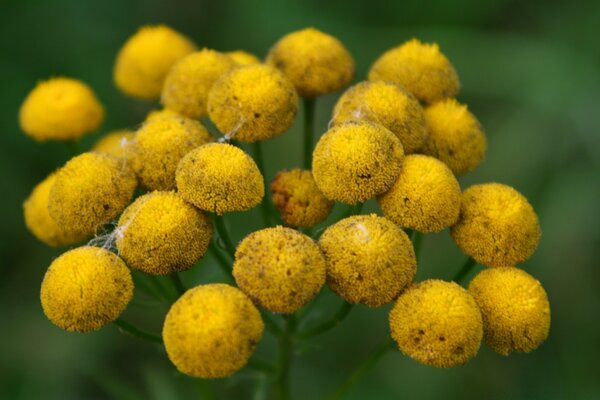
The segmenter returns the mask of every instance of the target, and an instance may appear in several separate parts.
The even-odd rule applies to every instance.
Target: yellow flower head
[[[135,133],[127,130],[122,130],[112,131],[100,138],[94,145],[92,149],[94,151],[111,155],[118,158],[127,160],[131,155],[131,145],[135,137]]]
[[[177,188],[183,198],[200,209],[221,215],[226,212],[243,211],[253,208],[261,202],[264,195],[264,180],[254,160],[240,149],[232,145],[221,143],[212,143],[200,147],[188,153],[179,164],[176,175]]]
[[[253,353],[262,336],[263,324],[260,313],[244,293],[238,289],[224,284],[207,284],[190,289],[173,304],[166,317],[163,327],[163,338],[168,357],[180,372],[191,376],[205,378],[220,378],[229,376],[243,367]]]
[[[186,202],[177,194],[173,192],[153,192],[139,197],[135,202],[125,209],[118,223],[116,244],[120,254],[130,267],[155,275],[165,275],[175,272],[189,269],[205,254],[212,235],[212,227],[209,219],[205,214]]]
[[[238,285],[248,296],[270,311],[278,313],[293,313],[309,302],[319,291],[325,282],[325,260],[317,244],[309,237],[292,229],[278,226],[273,228],[268,228],[257,231],[244,238],[237,248],[233,268],[233,274]]]
[[[87,332],[96,330],[117,319],[127,306],[133,295],[133,281],[129,270],[122,260],[114,254],[106,250],[94,247],[84,246],[66,252],[52,262],[44,277],[41,288],[41,302],[44,313],[51,322],[57,326],[68,331],[79,332]]]
[[[461,201],[461,190],[458,182],[448,167],[440,161],[434,158],[422,155],[413,154],[405,157],[400,175],[390,190],[378,197],[378,203],[386,218],[403,227],[410,228],[423,233],[440,231],[456,223],[459,216]]]
[[[161,103],[166,107],[178,113],[191,118],[197,118],[208,114],[206,105],[209,91],[214,83],[225,73],[237,66],[232,59],[224,54],[208,49],[204,49],[186,56],[173,66],[166,78],[161,97]]]
[[[280,71],[266,65],[259,64],[237,68],[222,76],[212,87],[209,93],[207,106],[209,116],[220,131],[239,141],[248,142],[270,139],[288,130],[292,124],[297,111],[298,97],[292,84]]]
[[[162,109],[150,111],[146,116],[144,123],[147,123],[158,119],[176,117],[184,118],[184,116],[170,109],[166,108],[162,108]]]
[[[23,205],[25,222],[27,227],[35,236],[39,240],[51,246],[62,246],[75,243],[82,240],[86,237],[76,233],[66,231],[62,226],[58,224],[50,217],[48,207],[48,199],[50,191],[56,179],[56,174],[53,173],[36,186]]]
[[[382,81],[376,81],[372,82],[366,81],[351,87],[340,97],[334,109],[332,123],[333,125],[353,120],[357,121],[366,120],[383,125],[400,139],[404,149],[407,154],[413,153],[420,149],[426,137],[426,128],[424,111],[419,102],[410,93],[394,83]]]
[[[50,217],[65,230],[84,236],[92,235],[100,228],[121,213],[129,202],[137,185],[135,177],[131,170],[121,161],[111,156],[94,152],[88,152],[75,157],[57,172],[55,182],[50,190],[48,198],[48,206]]]
[[[258,64],[262,63],[260,59],[254,55],[248,52],[241,50],[232,51],[224,53],[231,58],[238,66],[244,66]]]
[[[130,37],[119,51],[114,68],[114,80],[118,88],[126,94],[135,97],[145,99],[154,99],[159,97],[167,74],[172,66],[182,58],[196,49],[195,43],[183,35],[164,25],[155,26],[143,26],[134,35]]]
[[[291,80],[301,97],[311,98],[338,91],[350,83],[354,74],[354,62],[349,52],[339,40],[314,28],[307,28],[284,35],[270,50],[266,59],[266,63],[279,69]]]
[[[441,368],[446,368],[460,365],[465,363],[476,355],[479,349],[483,333],[482,318],[478,305],[469,293],[456,283],[432,279],[410,286],[398,299],[389,313],[389,318],[392,338],[396,341],[402,353],[425,365]]]
[[[165,117],[161,118],[155,118],[145,124],[137,131],[135,139],[131,147],[132,151],[130,161],[132,167],[139,179],[141,185],[150,190],[171,190],[175,188],[175,174],[179,161],[189,152],[197,147],[212,141],[213,137],[200,122],[184,117]]]
[[[327,228],[319,240],[319,244],[325,256],[327,267],[327,283],[334,292],[350,303],[362,303],[374,308],[393,301],[412,281],[416,272],[416,259],[411,241],[403,231],[387,219],[372,214],[370,215],[359,215],[346,218]]]
[[[484,341],[490,348],[502,355],[508,355],[511,351],[529,352],[537,348],[548,336],[550,325],[550,307],[546,293],[540,282],[524,271],[513,267],[485,269],[473,278],[469,286],[469,290],[479,305],[483,317]]]
[[[429,44],[423,43],[416,39],[411,39],[403,44],[387,51],[374,62],[368,74],[369,80],[386,80],[403,86],[422,102],[429,103],[448,97],[455,97],[459,90],[460,84],[456,71],[445,55],[441,53],[437,44]]]
[[[51,140],[74,140],[79,138],[83,135],[94,131],[98,128],[104,117],[104,109],[91,88],[81,81],[69,78],[59,77],[40,82],[28,95],[21,106],[19,113],[19,121],[21,129],[29,136],[40,142]]]
[[[463,192],[462,196],[460,216],[458,222],[451,228],[451,234],[458,247],[466,254],[472,257],[480,264],[494,267],[501,266],[513,266],[527,260],[534,252],[538,244],[541,233],[538,218],[534,210],[526,198],[513,188],[506,185],[495,183],[486,183],[472,186]]]
[[[404,155],[402,144],[395,135],[383,126],[366,122],[348,122],[332,128],[322,135],[313,152],[312,172],[317,186],[328,199],[350,204],[354,204],[365,201],[388,190],[396,180],[400,172]]]
[[[486,137],[478,120],[468,111],[467,106],[459,103],[454,99],[447,99],[434,103],[425,109],[425,114],[428,127],[428,137],[423,147],[423,153],[437,158],[446,164],[457,175],[464,174],[475,169],[483,160],[487,145]]]
[[[313,178],[311,171],[296,169],[279,171],[271,183],[270,188],[272,195],[272,200],[286,225],[297,227],[309,227],[325,220],[329,214],[333,206],[333,202],[327,199],[318,188]]]

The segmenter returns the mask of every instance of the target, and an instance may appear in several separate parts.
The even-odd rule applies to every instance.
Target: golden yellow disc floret
[[[256,64],[260,64],[261,60],[254,55],[248,52],[241,50],[232,51],[224,53],[231,58],[239,66],[244,66]]]
[[[445,55],[441,51],[436,43],[429,44],[423,43],[416,39],[412,39],[399,46],[388,50],[375,61],[368,74],[369,80],[385,80],[401,85],[414,94],[416,98],[425,103],[430,103],[444,98],[455,97],[458,93],[460,85],[456,71]]]
[[[126,42],[118,53],[114,68],[114,80],[118,88],[126,94],[137,98],[148,99],[158,98],[161,92],[166,75],[174,64],[182,58],[195,50],[196,46],[191,40],[167,26],[162,25],[143,26],[132,36]]]
[[[221,215],[227,212],[248,210],[261,203],[264,193],[264,180],[254,160],[239,148],[225,143],[212,143],[200,147],[187,154],[179,164],[176,175],[177,188],[183,198],[200,209]]]
[[[51,246],[62,246],[75,243],[82,240],[86,237],[76,233],[66,231],[62,226],[58,224],[50,217],[48,207],[48,199],[50,190],[54,184],[57,175],[53,173],[36,186],[23,205],[25,222],[28,229],[41,241]]]
[[[212,87],[209,93],[207,106],[210,119],[215,123],[219,130],[236,140],[247,142],[270,139],[288,130],[292,124],[298,108],[298,98],[293,85],[279,70],[265,65],[260,64],[236,68],[222,76]]]
[[[84,246],[66,252],[52,262],[44,277],[41,288],[41,302],[44,313],[53,324],[68,331],[79,332],[87,332],[96,330],[117,319],[127,306],[133,295],[133,281],[129,270],[123,261],[113,253],[100,248]]]
[[[309,237],[293,229],[279,226],[260,230],[252,233],[242,240],[236,250],[233,272],[237,285],[251,298],[272,312],[289,314],[293,313],[305,305],[318,293],[325,282],[326,272],[325,260],[317,244]]]
[[[19,121],[21,129],[29,136],[40,142],[51,140],[74,140],[79,138],[83,135],[94,131],[98,128],[104,118],[104,109],[91,88],[79,80],[69,78],[57,77],[41,82],[30,92],[21,106],[19,113]]]
[[[464,174],[475,169],[482,161],[486,152],[487,142],[486,137],[478,120],[468,110],[467,106],[459,103],[454,99],[448,99],[432,104],[424,110],[428,127],[428,137],[423,147],[423,153],[437,158],[447,164],[456,176]]]
[[[502,355],[508,355],[511,351],[529,352],[535,349],[547,338],[550,327],[550,305],[545,291],[540,282],[524,271],[513,267],[493,268],[483,270],[474,277],[469,286],[469,290],[479,305],[483,317],[484,341],[490,348]]]
[[[155,118],[146,123],[137,131],[135,139],[131,147],[132,153],[130,159],[131,166],[140,180],[140,184],[149,190],[170,190],[175,188],[175,174],[179,161],[189,152],[197,147],[212,141],[213,137],[200,122],[184,117],[165,117],[161,118]]]
[[[174,117],[184,117],[184,116],[174,111],[167,108],[162,108],[162,109],[150,111],[146,116],[144,123],[150,122],[158,119]]]
[[[490,266],[513,266],[527,260],[534,252],[537,247],[541,233],[538,218],[533,208],[524,196],[510,186],[496,183],[489,183],[470,186],[462,195],[460,216],[458,222],[451,228],[451,234],[458,247],[466,254],[472,257],[480,264]]]
[[[400,175],[390,190],[378,197],[378,203],[386,218],[403,227],[412,229],[424,233],[440,231],[456,223],[459,216],[461,201],[461,190],[458,182],[448,167],[440,161],[428,156],[413,154],[405,157]]]
[[[403,147],[398,138],[383,126],[366,122],[348,122],[332,128],[321,137],[313,152],[312,173],[317,186],[328,199],[350,204],[354,204],[365,201],[388,190],[393,184],[399,175],[404,157]]]
[[[424,111],[420,104],[411,93],[394,83],[382,81],[366,81],[353,86],[342,95],[336,104],[333,112],[332,123],[334,125],[349,121],[367,120],[384,126],[399,138],[407,155],[420,149],[426,137],[426,128]]]
[[[135,137],[135,133],[128,130],[122,130],[112,131],[105,135],[96,142],[91,150],[115,156],[114,157],[127,160],[131,155],[131,145]]]
[[[359,215],[346,218],[327,228],[318,242],[327,262],[327,283],[334,292],[350,303],[362,303],[374,308],[393,301],[412,281],[416,272],[416,260],[412,243],[404,231],[385,218],[372,215]]]
[[[51,218],[62,227],[70,232],[85,236],[94,234],[101,227],[119,215],[129,202],[132,197],[137,184],[134,174],[121,160],[105,154],[94,152],[88,152],[75,157],[68,162],[57,173],[55,182],[50,191],[48,198],[48,207]]]
[[[187,203],[177,194],[173,192],[153,192],[139,197],[135,202],[125,209],[116,228],[117,236],[116,244],[120,254],[130,267],[155,275],[164,275],[189,269],[205,254],[212,236],[212,228],[210,220],[204,213]]]
[[[478,305],[469,293],[456,283],[437,280],[427,280],[411,286],[399,297],[390,312],[389,317],[392,338],[396,341],[401,351],[406,355],[425,365],[441,368],[446,368],[460,365],[465,363],[476,355],[479,349],[483,333],[482,318]]]
[[[165,348],[169,358],[179,371],[190,376],[205,378],[220,378],[229,376],[243,367],[253,353],[262,336],[264,326],[259,312],[248,297],[239,289],[223,284],[207,284],[190,289],[173,304],[166,317],[162,331]]]
[[[224,54],[208,49],[204,49],[188,55],[173,66],[166,78],[161,97],[161,103],[166,107],[178,113],[191,118],[198,118],[206,115],[207,111],[206,105],[209,91],[214,83],[225,73],[238,65],[232,59]]]
[[[284,35],[270,50],[266,59],[266,63],[279,69],[291,80],[301,97],[311,98],[338,91],[350,83],[354,75],[354,61],[348,51],[338,39],[314,28],[307,28]]]
[[[317,186],[312,175],[311,171],[298,169],[284,170],[277,173],[270,186],[273,202],[280,214],[283,221],[288,225],[296,227],[310,227],[325,220],[329,214],[333,206],[333,201],[328,200],[322,193]]]

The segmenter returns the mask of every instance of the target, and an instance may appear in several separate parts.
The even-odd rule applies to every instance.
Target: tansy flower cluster
[[[476,168],[484,159],[487,141],[480,122],[457,98],[460,86],[457,72],[437,44],[412,39],[383,53],[372,65],[365,79],[351,86],[356,64],[341,40],[311,27],[285,35],[271,47],[264,61],[242,50],[226,52],[204,48],[170,27],[144,26],[124,43],[115,60],[114,82],[124,95],[158,101],[163,108],[152,111],[138,125],[108,132],[89,151],[78,154],[39,183],[23,205],[26,225],[36,238],[51,246],[74,246],[51,263],[41,285],[41,305],[50,322],[68,331],[87,332],[114,323],[130,333],[162,343],[171,362],[183,374],[206,378],[227,377],[246,366],[257,366],[252,357],[265,329],[279,338],[283,360],[274,371],[275,394],[288,390],[290,347],[296,342],[336,326],[356,303],[372,308],[389,305],[389,327],[380,327],[404,354],[425,365],[444,368],[460,365],[475,357],[482,342],[500,354],[533,351],[548,337],[551,307],[541,283],[518,267],[532,257],[540,238],[539,220],[532,206],[517,189],[498,183],[481,183],[462,189],[458,177]],[[25,99],[18,115],[22,130],[36,140],[75,140],[98,129],[106,112],[91,88],[79,80],[59,76],[38,84]],[[416,271],[422,268],[418,254],[422,235],[446,231],[469,259],[453,280],[430,279],[414,283]],[[133,296],[133,277],[144,276],[170,304],[160,335],[146,333],[121,317]],[[290,131],[302,104],[305,128],[304,168],[294,165],[267,177],[260,143]],[[255,211],[263,216],[264,226],[235,244],[228,232],[227,213]],[[309,327],[302,318],[318,305],[318,293],[328,289],[340,297],[341,308],[332,321]],[[205,261],[208,252],[223,271],[223,280],[187,288],[177,272],[214,267]],[[315,146],[312,110],[319,96],[343,90]],[[465,288],[461,284],[476,263],[485,266]],[[362,203],[373,199],[380,212],[361,215]],[[340,215],[330,215],[335,202],[348,209]],[[169,276],[174,287],[166,288],[159,276]],[[208,121],[219,131],[213,135],[206,127]]]

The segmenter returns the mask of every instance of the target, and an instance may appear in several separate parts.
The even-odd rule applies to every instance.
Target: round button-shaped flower
[[[79,80],[69,78],[59,77],[41,82],[28,94],[19,111],[19,121],[21,129],[29,136],[40,142],[51,140],[75,140],[87,133],[95,131],[101,123],[104,117],[104,109],[91,88]]]
[[[161,103],[166,107],[182,115],[192,118],[198,118],[207,114],[207,101],[209,92],[213,84],[225,73],[238,65],[232,59],[224,54],[208,49],[204,49],[188,55],[175,64],[170,70],[167,76],[162,90]]]
[[[105,135],[94,144],[92,150],[114,156],[114,157],[127,160],[131,155],[131,145],[135,137],[135,133],[124,129],[122,130],[112,131]]]
[[[118,53],[114,68],[114,80],[118,88],[127,95],[143,99],[154,99],[159,97],[167,74],[172,66],[183,57],[195,50],[196,46],[189,38],[164,25],[144,26],[128,39]]]
[[[244,66],[258,64],[262,63],[259,58],[252,54],[243,50],[237,50],[224,53],[231,58],[238,66]]]
[[[378,203],[386,218],[403,227],[425,233],[432,232],[438,232],[456,223],[459,216],[461,201],[461,190],[458,182],[448,167],[440,161],[434,158],[422,155],[413,154],[405,157],[400,175],[390,190],[378,197]]]
[[[382,81],[365,81],[351,87],[342,95],[336,104],[333,112],[332,123],[334,125],[353,120],[367,120],[384,126],[398,137],[403,145],[404,151],[408,154],[418,151],[423,145],[427,132],[424,111],[420,104],[412,94],[394,83]]]
[[[253,353],[262,336],[263,330],[263,323],[259,312],[248,297],[239,289],[223,284],[207,284],[190,289],[179,298],[171,307],[165,319],[162,332],[165,348],[169,358],[179,371],[187,375],[204,378],[220,378],[229,376],[243,367]]]
[[[350,303],[362,303],[374,308],[392,302],[412,281],[416,272],[416,259],[412,243],[404,231],[388,220],[373,214],[353,216],[346,218],[327,228],[319,239],[319,244],[327,262],[327,283],[335,293]]]
[[[354,61],[348,51],[338,39],[314,28],[307,28],[284,35],[270,50],[264,62],[279,69],[291,80],[300,96],[310,98],[338,91],[350,83],[354,74]]]
[[[484,342],[497,353],[507,356],[511,351],[529,352],[537,348],[548,336],[550,325],[550,307],[546,292],[538,280],[520,269],[512,267],[486,269],[477,274],[469,284],[469,291],[478,303],[483,318]]]
[[[176,175],[177,188],[181,196],[190,203],[203,210],[216,213],[220,215],[227,212],[248,210],[260,204],[264,195],[264,180],[256,164],[251,157],[237,147],[223,143],[212,143],[197,148],[186,155],[179,164]]]
[[[480,264],[494,267],[501,266],[513,266],[527,260],[534,252],[537,247],[541,233],[538,218],[533,208],[524,196],[510,186],[496,183],[486,183],[472,186],[463,192],[459,220],[451,229],[451,234],[458,247],[466,254],[472,257]]]
[[[325,282],[325,260],[317,244],[309,237],[295,230],[278,226],[257,231],[244,238],[237,248],[233,268],[233,274],[238,285],[248,296],[272,312],[281,313],[293,313],[309,302],[319,291]]]
[[[211,88],[208,98],[208,114],[219,130],[236,140],[247,142],[270,139],[288,130],[292,124],[297,111],[298,97],[292,84],[281,72],[274,68],[260,64],[236,68],[222,76]]]
[[[427,280],[411,286],[402,294],[398,298],[389,314],[389,318],[392,338],[396,341],[402,353],[425,365],[441,368],[446,368],[460,365],[465,363],[476,355],[479,349],[483,334],[482,317],[478,306],[474,299],[465,289],[453,282],[446,282],[439,280]]]
[[[212,227],[209,218],[202,212],[186,202],[177,194],[173,192],[154,192],[141,196],[124,211],[116,228],[117,236],[116,244],[120,254],[130,267],[155,275],[164,275],[189,269],[205,254],[212,236]]]
[[[150,111],[146,116],[144,123],[150,122],[159,119],[165,118],[176,117],[185,118],[184,116],[170,109],[166,108],[161,108],[163,109],[154,110]]]
[[[350,204],[354,204],[365,201],[388,190],[399,176],[404,156],[402,144],[394,134],[381,125],[364,122],[348,122],[332,128],[321,137],[313,152],[312,173],[317,186],[328,199]]]
[[[428,128],[428,137],[423,147],[423,153],[437,158],[443,162],[457,175],[461,175],[473,170],[482,162],[486,151],[487,143],[486,137],[478,120],[468,111],[467,106],[459,103],[454,99],[447,99],[435,103],[424,109]]]
[[[53,324],[68,331],[79,332],[87,332],[99,329],[103,326],[116,320],[124,310],[133,296],[133,281],[129,270],[122,260],[114,254],[106,250],[94,247],[84,246],[66,252],[52,262],[44,277],[41,288],[41,302],[44,313]]]

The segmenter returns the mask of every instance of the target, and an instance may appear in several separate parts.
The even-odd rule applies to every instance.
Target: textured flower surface
[[[239,66],[244,66],[257,64],[261,64],[261,60],[253,54],[250,53],[243,50],[237,50],[224,53],[236,62]]]
[[[127,160],[131,157],[131,145],[135,137],[135,133],[128,130],[116,130],[105,135],[94,144],[92,150],[110,155],[119,158]]]

